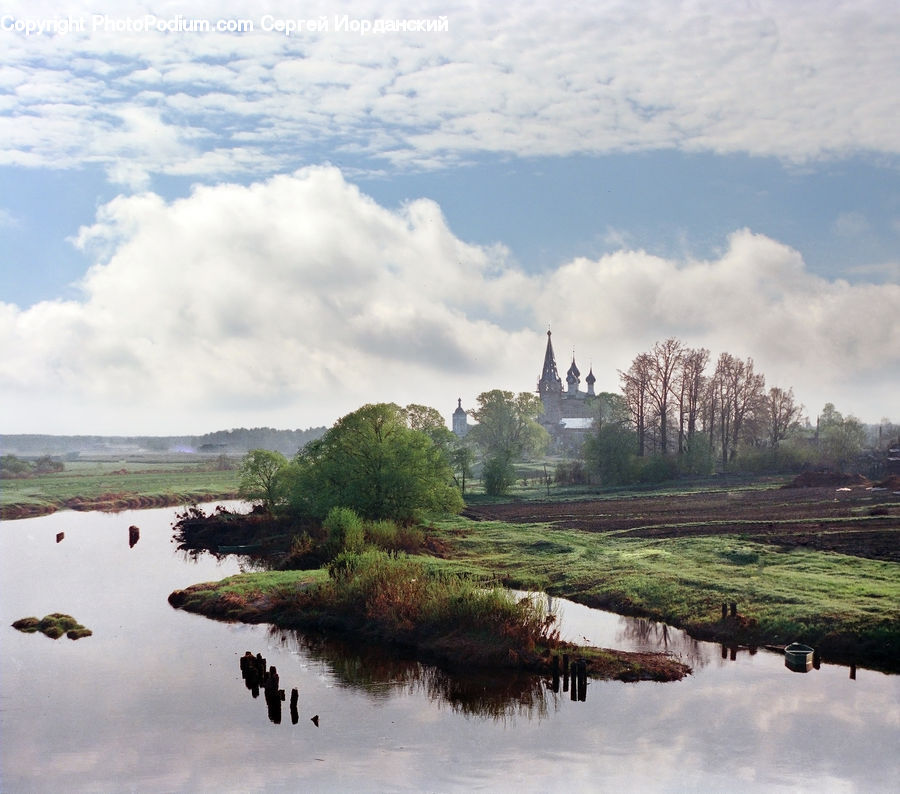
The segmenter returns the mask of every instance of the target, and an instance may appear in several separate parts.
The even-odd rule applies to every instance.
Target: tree
[[[498,452],[485,459],[482,474],[485,493],[490,496],[501,496],[507,493],[515,480],[515,470],[509,457],[504,452]]]
[[[281,453],[263,449],[257,449],[250,452],[243,458],[239,472],[239,494],[244,498],[251,501],[259,501],[269,512],[273,511],[280,502],[282,497],[279,478],[281,470],[288,464],[287,458]]]
[[[448,427],[442,414],[435,408],[419,404],[408,404],[404,410],[407,418],[407,424],[411,429],[426,433],[437,446],[449,454],[454,441],[456,437]]]
[[[763,375],[755,373],[752,357],[743,361],[727,353],[722,353],[718,361],[712,384],[712,395],[718,420],[718,432],[721,450],[721,461],[723,467],[735,459],[744,423],[761,404],[765,380]]]
[[[648,357],[649,366],[647,384],[647,393],[658,417],[660,453],[667,454],[669,406],[669,402],[675,383],[676,373],[681,364],[684,350],[682,343],[673,337],[655,344]]]
[[[608,422],[599,426],[587,438],[583,447],[583,455],[590,470],[599,474],[602,484],[607,485],[623,484],[631,481],[634,473],[632,463],[635,447],[636,433],[624,422]]]
[[[785,391],[778,387],[771,387],[764,399],[764,409],[767,425],[768,441],[771,447],[776,448],[781,440],[787,437],[788,432],[797,425],[804,407],[796,402],[792,388]]]
[[[648,384],[650,373],[650,356],[645,353],[636,357],[627,372],[620,372],[620,379],[622,383],[624,396],[636,430],[637,438],[637,455],[643,457],[646,450],[646,423],[649,403]]]
[[[516,395],[511,391],[493,390],[480,394],[477,398],[478,407],[468,412],[478,423],[470,432],[471,437],[489,458],[503,457],[510,463],[526,455],[536,454],[546,448],[549,434],[535,421],[542,411],[542,403],[537,395],[523,392]]]
[[[319,439],[310,443],[298,453],[289,471],[290,485],[289,503],[292,512],[321,519],[334,507],[349,507],[366,519],[414,520],[423,511],[459,512],[463,504],[459,490],[454,485],[452,472],[447,457],[426,432],[409,428],[407,411],[394,404],[368,404],[343,417]]]
[[[465,496],[467,479],[471,479],[472,467],[475,460],[474,452],[466,439],[454,439],[450,446],[449,459],[454,475],[454,480],[460,488],[461,494]]]
[[[866,433],[864,425],[854,416],[845,417],[837,411],[832,403],[827,402],[819,419],[819,442],[826,462],[841,471],[845,470],[861,452],[866,442]]]
[[[710,351],[704,347],[696,349],[685,349],[682,354],[677,381],[679,401],[679,425],[678,448],[679,455],[691,452],[697,433],[706,381],[704,372],[709,360]]]

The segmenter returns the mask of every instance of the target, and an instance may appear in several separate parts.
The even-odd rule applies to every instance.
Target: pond
[[[900,677],[826,664],[803,675],[787,670],[780,654],[731,652],[660,625],[597,612],[569,602],[556,602],[567,637],[609,647],[671,650],[693,666],[695,673],[677,684],[590,682],[583,702],[533,676],[447,676],[430,667],[362,647],[258,626],[221,623],[172,609],[165,599],[173,589],[238,573],[242,561],[179,553],[171,539],[172,508],[110,514],[69,512],[0,524],[0,791],[60,791],[483,790],[492,791],[621,790],[625,791],[750,790],[894,791],[900,774]],[[239,659],[248,649],[277,667],[287,700],[275,707],[252,695],[241,678]],[[9,626],[17,618],[67,612],[95,633],[76,641],[20,633]],[[296,715],[290,708],[290,689],[298,688]]]

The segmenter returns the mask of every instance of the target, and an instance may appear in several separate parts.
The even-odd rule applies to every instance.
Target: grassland
[[[810,489],[753,492],[646,495],[563,504],[526,502],[469,509],[469,516],[437,521],[433,530],[446,546],[445,556],[454,570],[519,587],[540,589],[590,605],[662,620],[684,628],[697,637],[748,644],[784,644],[797,640],[814,646],[833,659],[864,662],[900,671],[900,565],[895,558],[900,538],[900,500],[889,493],[881,498],[862,488],[835,497],[835,490]],[[737,603],[738,616],[722,619],[722,604]],[[484,520],[491,515],[508,515],[516,521]]]
[[[162,459],[158,461],[107,461],[67,463],[65,471],[19,479],[4,479],[0,485],[0,519],[9,520],[45,514],[62,509],[91,510],[118,510],[145,507],[156,507],[236,497],[238,483],[236,470],[217,470],[209,460],[189,462]]]

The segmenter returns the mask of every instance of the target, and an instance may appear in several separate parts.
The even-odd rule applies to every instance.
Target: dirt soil
[[[565,502],[524,502],[467,507],[462,514],[474,520],[495,520],[513,523],[549,523],[561,528],[659,538],[730,534],[740,534],[756,541],[788,548],[801,547],[887,561],[900,562],[900,495],[887,487],[874,487],[864,483],[809,488],[796,485],[782,489],[731,491],[628,497]]]

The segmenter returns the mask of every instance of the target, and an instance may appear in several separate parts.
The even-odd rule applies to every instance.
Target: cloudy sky
[[[0,433],[197,433],[236,426],[306,427],[328,423],[368,401],[425,402],[448,414],[486,389],[534,390],[549,325],[563,370],[574,352],[583,373],[592,366],[599,390],[619,390],[618,371],[658,340],[675,335],[687,344],[754,359],[770,385],[791,387],[813,417],[826,401],[869,422],[900,415],[900,7],[894,0],[760,0],[482,3],[451,0],[415,3],[175,2],[4,3],[0,28]]]

